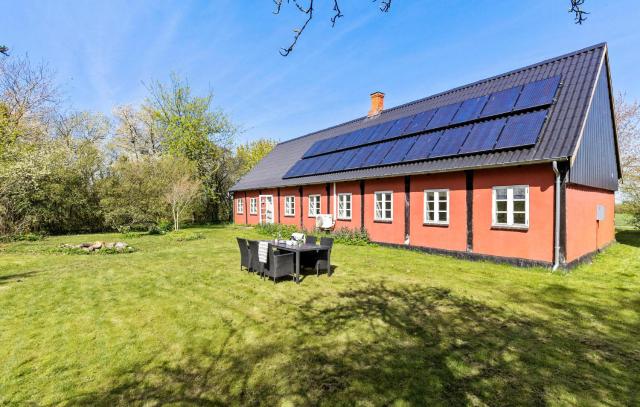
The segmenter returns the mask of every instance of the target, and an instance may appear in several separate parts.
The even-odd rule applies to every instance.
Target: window
[[[337,218],[344,220],[351,220],[351,211],[352,193],[339,193],[338,196],[338,203]]]
[[[244,202],[242,198],[238,198],[240,199],[237,199],[237,213],[239,214],[243,214],[244,212]]]
[[[523,228],[528,227],[529,217],[529,186],[509,186],[505,187],[493,187],[493,226],[499,226]]]
[[[250,198],[250,214],[257,214],[257,198]]]
[[[424,190],[424,224],[440,224],[447,225],[449,222],[449,190],[444,189],[440,190]]]
[[[285,216],[295,216],[295,196],[286,196],[285,199]]]
[[[320,214],[321,212],[321,199],[320,195],[309,195],[309,199],[308,216],[310,217],[314,217]]]
[[[392,221],[393,204],[392,203],[392,191],[385,191],[383,192],[375,192],[375,207],[374,220],[379,221],[384,221],[388,222]]]

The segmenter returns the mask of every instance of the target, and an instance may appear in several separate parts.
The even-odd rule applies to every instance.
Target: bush
[[[275,239],[275,238],[288,239],[292,233],[298,232],[299,230],[296,226],[292,225],[277,224],[266,224],[256,225],[255,229],[258,233],[269,236]]]
[[[365,229],[352,229],[345,227],[343,227],[333,231],[329,236],[333,237],[337,243],[352,245],[357,245],[361,246],[369,244],[370,241],[368,233]]]
[[[0,242],[7,242],[28,241],[39,241],[45,238],[45,234],[31,233],[22,233],[24,234],[19,234],[0,237]]]
[[[158,225],[151,225],[148,230],[148,234],[151,235],[161,235],[165,234],[165,231],[161,229]]]
[[[187,241],[191,241],[205,239],[205,237],[203,233],[197,232],[193,233],[193,232],[189,233],[179,232],[175,232],[171,234],[171,235],[175,240],[180,242]]]

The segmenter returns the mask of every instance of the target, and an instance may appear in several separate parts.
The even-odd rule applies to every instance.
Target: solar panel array
[[[301,160],[297,161],[283,177],[290,178],[431,159],[535,145],[548,112],[548,108],[553,102],[560,83],[560,75],[486,95],[440,107],[365,128],[316,142],[306,151]]]

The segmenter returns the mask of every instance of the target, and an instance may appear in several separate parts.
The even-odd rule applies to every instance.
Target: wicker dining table
[[[329,277],[331,275],[330,256],[330,251],[331,247],[326,245],[312,244],[308,244],[306,243],[289,245],[283,242],[277,242],[271,241],[272,246],[280,250],[295,253],[295,280],[298,285],[300,282],[300,261],[301,253],[306,252],[314,252],[319,253],[324,251],[327,252],[327,272]]]

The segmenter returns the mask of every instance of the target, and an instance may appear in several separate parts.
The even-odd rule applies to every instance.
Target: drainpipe
[[[557,161],[553,161],[552,165],[553,170],[555,174],[555,210],[554,245],[554,260],[553,271],[555,271],[559,268],[560,264],[560,199],[561,177],[560,173],[558,169]]]
[[[334,181],[333,186],[333,213],[334,223],[337,218],[337,213],[336,209],[337,203],[337,199],[336,184]]]

